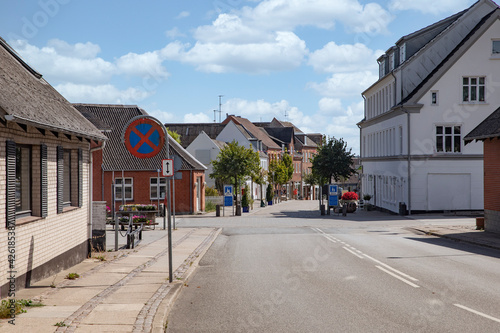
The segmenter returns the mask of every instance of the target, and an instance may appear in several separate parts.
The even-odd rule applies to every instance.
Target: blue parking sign
[[[224,206],[233,206],[233,186],[231,185],[224,185]]]

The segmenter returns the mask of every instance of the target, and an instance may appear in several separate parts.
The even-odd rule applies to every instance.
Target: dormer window
[[[386,64],[385,59],[383,60],[379,63],[379,76],[381,79],[384,75],[385,77],[386,71]]]
[[[403,63],[406,59],[406,43],[405,43],[400,46],[400,63]]]
[[[395,66],[395,54],[393,53],[392,52],[389,56],[389,72],[393,70],[394,70]]]

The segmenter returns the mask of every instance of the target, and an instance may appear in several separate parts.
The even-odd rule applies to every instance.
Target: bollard
[[[216,205],[216,217],[220,217],[220,205]]]

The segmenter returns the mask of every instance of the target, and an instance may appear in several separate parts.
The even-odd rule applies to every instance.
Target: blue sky
[[[344,139],[357,155],[359,151],[359,130],[355,124],[363,118],[363,101],[361,93],[378,79],[376,59],[400,38],[472,5],[474,0],[388,0],[384,1],[340,0],[145,0],[25,0],[0,2],[0,36],[9,42],[19,54],[70,102],[138,105],[163,122],[214,122],[214,109],[219,107],[218,95],[222,95],[222,121],[227,113],[238,115],[254,121],[271,121],[273,117],[292,122],[306,133],[320,133]]]

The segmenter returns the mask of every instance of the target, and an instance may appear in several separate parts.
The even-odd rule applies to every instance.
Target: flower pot
[[[249,211],[249,207],[241,207],[243,208],[243,212],[246,213],[250,212]]]
[[[268,201],[268,205],[271,206],[269,205],[273,205],[273,201],[271,200],[272,201]]]

